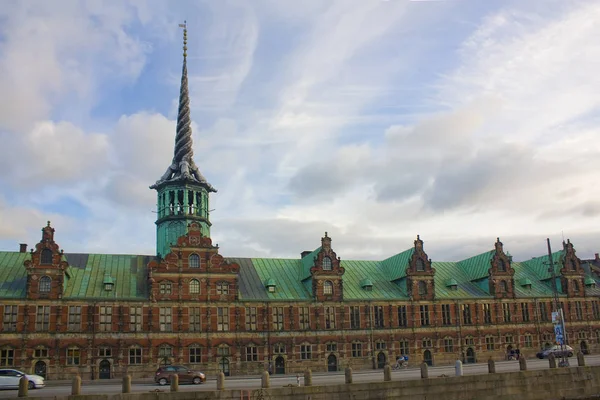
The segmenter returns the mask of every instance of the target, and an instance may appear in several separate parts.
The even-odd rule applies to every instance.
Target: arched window
[[[416,270],[419,271],[425,271],[425,265],[424,261],[420,258],[418,258],[416,262]]]
[[[51,250],[49,249],[43,249],[41,253],[40,264],[45,265],[51,265],[53,260],[53,255]]]
[[[500,272],[504,272],[506,271],[506,267],[505,263],[503,259],[498,259],[497,265],[499,273]]]
[[[323,294],[326,295],[332,295],[333,293],[333,283],[330,281],[325,281],[323,287]]]
[[[574,271],[578,270],[577,269],[577,264],[575,259],[571,259],[571,269]]]
[[[322,261],[322,269],[325,270],[332,270],[332,262],[330,258],[328,257],[324,257]]]
[[[427,285],[425,281],[419,281],[418,284],[418,294],[421,296],[423,296],[427,295]]]
[[[577,280],[573,280],[573,289],[574,293],[579,293],[579,284]]]
[[[200,264],[200,260],[198,255],[197,254],[193,254],[189,256],[189,267],[192,268],[199,268]]]
[[[39,285],[39,292],[42,293],[49,293],[51,290],[51,278],[47,276],[43,276],[40,280]]]
[[[192,294],[199,294],[200,292],[200,282],[196,279],[192,279],[190,282],[189,289],[189,293]]]
[[[507,284],[503,279],[499,284],[500,292],[503,293],[507,292]]]

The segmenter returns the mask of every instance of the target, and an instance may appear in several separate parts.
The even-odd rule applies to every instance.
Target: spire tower
[[[174,151],[174,155],[171,163],[164,174],[149,188],[157,190],[158,194],[157,243],[157,254],[163,256],[170,252],[170,245],[175,244],[178,238],[186,233],[189,223],[195,221],[200,223],[203,236],[210,236],[210,227],[208,203],[209,193],[217,191],[207,181],[201,173],[193,160],[193,147],[190,112],[190,105],[187,70],[187,23],[178,25],[183,28],[183,61]]]

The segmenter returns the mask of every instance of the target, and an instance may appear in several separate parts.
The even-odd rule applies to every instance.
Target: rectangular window
[[[135,332],[142,331],[142,307],[130,307],[130,331]]]
[[[403,306],[398,306],[398,326],[402,327],[406,327],[407,325],[407,306],[405,305],[401,305]]]
[[[36,332],[49,331],[50,311],[50,306],[37,306],[36,315]]]
[[[226,282],[221,282],[217,283],[217,294],[220,295],[225,295],[229,294],[229,284]]]
[[[352,343],[352,357],[362,357],[362,343],[358,343],[354,342],[356,343]]]
[[[142,364],[142,348],[138,347],[134,347],[129,349],[129,364],[132,365],[137,365]]]
[[[68,317],[68,330],[73,331],[80,331],[81,329],[81,306],[69,306]]]
[[[582,320],[583,318],[583,312],[582,305],[581,301],[576,301],[575,304],[576,316],[577,320]]]
[[[445,325],[450,325],[452,324],[451,315],[451,305],[449,304],[442,304],[442,324]]]
[[[100,347],[98,350],[98,356],[102,358],[107,358],[112,357],[112,351],[110,347]]]
[[[524,338],[524,346],[527,348],[532,348],[533,346],[533,344],[532,335],[528,334],[526,334]]]
[[[246,346],[246,361],[250,361],[248,362],[254,361],[258,361],[258,348],[255,346]]]
[[[80,349],[78,348],[68,348],[66,352],[66,364],[69,365],[73,366],[81,364],[80,363]]]
[[[350,325],[351,329],[359,329],[360,327],[360,307],[358,306],[350,306]]]
[[[428,338],[426,338],[422,340],[422,348],[431,348],[432,346],[432,340]]]
[[[374,306],[374,324],[375,328],[384,328],[384,311],[383,306]]]
[[[282,331],[284,328],[284,311],[283,307],[273,307],[272,312],[272,316],[273,320],[272,322],[273,326],[273,330],[278,331]]]
[[[510,304],[506,303],[504,303],[503,302],[502,307],[504,322],[507,323],[511,322],[511,315]]]
[[[489,336],[485,338],[486,345],[486,349],[489,351],[493,351],[495,347],[494,344],[494,337]]]
[[[600,318],[600,302],[598,301],[593,301],[592,303],[593,319],[595,320],[599,320]]]
[[[193,364],[199,363],[203,362],[201,360],[201,347],[197,346],[193,346],[189,348],[189,362]]]
[[[110,306],[100,306],[100,315],[99,328],[101,332],[108,332],[112,331],[112,307]]]
[[[326,350],[328,353],[333,352],[337,352],[337,343],[327,343],[326,346]]]
[[[324,311],[325,315],[325,328],[328,329],[336,329],[335,318],[335,307],[333,307],[327,306],[329,307],[325,307]]]
[[[376,350],[384,350],[388,347],[387,346],[385,342],[378,341],[380,342],[376,342],[375,345]]]
[[[163,295],[170,295],[172,291],[172,286],[170,282],[159,283],[160,294]]]
[[[201,330],[201,311],[200,307],[193,307],[189,308],[189,328],[190,332],[200,332]]]
[[[229,308],[225,307],[218,307],[217,310],[217,331],[229,331]]]
[[[283,344],[276,344],[273,346],[273,350],[275,354],[285,354],[286,352],[286,346]]]
[[[160,331],[163,332],[171,332],[172,330],[172,308],[170,307],[160,307],[159,312],[159,321]]]
[[[468,346],[474,346],[474,338],[472,337],[466,337],[465,340],[465,345]]]
[[[4,305],[3,326],[3,330],[9,332],[16,331],[17,323],[17,319],[18,305]]]
[[[400,340],[399,343],[399,351],[401,355],[408,355],[409,353],[409,342],[406,340]]]
[[[301,330],[309,330],[310,328],[310,324],[309,307],[299,307],[299,326]]]
[[[300,347],[301,359],[303,360],[307,360],[312,358],[312,345],[308,344],[302,344]]]
[[[485,303],[484,305],[483,303],[484,322],[484,323],[489,324],[491,324],[492,323],[491,308],[489,303]]]
[[[249,331],[256,331],[257,329],[257,308],[255,307],[246,307],[246,330]]]
[[[421,322],[421,326],[427,326],[430,324],[429,313],[429,306],[427,305],[421,305],[420,308]]]
[[[453,338],[445,338],[444,341],[444,350],[449,353],[454,352]]]
[[[530,322],[529,307],[528,303],[521,303],[522,319],[523,322]]]
[[[14,349],[5,348],[0,350],[0,366],[5,366],[3,367],[9,366],[13,366],[14,362]]]
[[[547,307],[546,303],[542,302],[538,304],[540,319],[540,321],[546,322],[549,321],[549,316]]]
[[[48,349],[46,348],[36,348],[34,351],[34,358],[48,358]]]
[[[468,325],[472,324],[471,310],[471,306],[468,304],[463,304],[462,306],[461,304],[461,309],[463,317],[463,324]]]

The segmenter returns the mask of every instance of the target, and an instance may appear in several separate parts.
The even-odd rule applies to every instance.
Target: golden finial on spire
[[[183,28],[183,44],[184,44],[183,48],[183,52],[184,60],[187,56],[187,21],[184,20],[184,23],[179,25],[180,28]]]

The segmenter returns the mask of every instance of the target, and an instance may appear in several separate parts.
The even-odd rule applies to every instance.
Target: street
[[[82,394],[112,394],[121,392],[121,380],[104,380],[106,381],[82,382]],[[61,383],[55,382],[44,388],[28,392],[30,397],[46,397],[63,396],[71,394],[71,387],[69,382],[61,380]],[[252,377],[232,377],[226,378],[225,389],[252,389],[259,388],[261,383],[260,377],[254,376]],[[344,371],[333,373],[313,373],[313,386],[323,385],[340,384],[344,383]],[[379,381],[383,381],[383,370],[367,370],[365,371],[354,371],[353,376],[354,383]],[[397,370],[392,370],[392,380],[403,380],[420,379],[420,369],[414,365],[407,369]],[[150,382],[141,383],[134,381],[131,392],[169,391],[169,385],[162,387]],[[215,377],[210,377],[204,385],[180,385],[180,391],[195,391],[216,390],[216,381]],[[272,375],[271,380],[271,387],[278,387],[296,384],[297,380],[296,375]],[[463,365],[464,375],[487,374],[489,369],[487,363]],[[454,366],[429,367],[429,378],[455,375]],[[501,361],[496,363],[496,373],[519,371],[519,361]],[[548,360],[528,359],[527,364],[529,370],[550,368]],[[586,356],[586,365],[600,365],[600,355]],[[17,398],[17,390],[1,390],[0,398]],[[570,357],[571,366],[577,366],[577,357]],[[303,382],[302,374],[299,379],[302,386]]]

